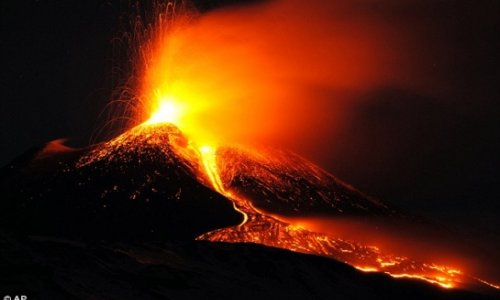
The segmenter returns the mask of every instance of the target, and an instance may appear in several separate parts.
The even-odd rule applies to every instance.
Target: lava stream
[[[422,280],[438,285],[444,288],[452,288],[461,285],[465,280],[461,271],[455,268],[419,262],[404,256],[398,256],[382,253],[378,247],[362,245],[353,241],[344,240],[308,230],[301,225],[291,224],[278,216],[266,213],[254,207],[251,200],[241,196],[236,192],[226,188],[222,180],[217,163],[217,151],[211,147],[205,146],[200,148],[200,159],[204,165],[204,170],[214,189],[228,198],[233,202],[235,209],[244,215],[244,221],[238,226],[216,230],[202,235],[196,239],[223,242],[247,242],[256,243],[303,253],[319,255],[337,259],[354,266],[361,271],[372,272],[383,272],[395,278],[408,278]]]
[[[232,200],[233,202],[234,209],[242,214],[244,218],[242,222],[239,226],[243,225],[248,221],[248,217],[247,213],[239,208],[238,201],[233,194],[225,189],[219,174],[218,168],[216,160],[216,154],[212,147],[206,145],[199,148],[199,152],[200,158],[203,164],[205,173],[212,185],[213,189],[214,189],[221,194]]]

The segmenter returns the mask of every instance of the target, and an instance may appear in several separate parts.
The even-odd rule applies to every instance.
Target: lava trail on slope
[[[483,288],[483,283],[463,273],[460,269],[431,262],[425,262],[403,255],[394,254],[374,245],[364,244],[354,235],[348,239],[315,231],[294,221],[294,217],[316,216],[320,214],[334,219],[349,217],[400,224],[404,221],[421,222],[418,218],[405,214],[392,205],[365,195],[337,179],[317,166],[295,154],[281,150],[259,149],[221,146],[217,153],[217,166],[224,189],[219,191],[235,202],[237,207],[246,214],[246,222],[238,226],[216,230],[200,236],[200,240],[231,242],[252,242],[299,252],[324,256],[345,262],[365,272],[382,272],[397,278],[410,278],[422,280],[445,288],[462,287]]]
[[[403,255],[393,254],[377,247],[357,241],[356,236],[346,239],[315,231],[294,222],[290,217],[312,216],[321,213],[330,217],[353,216],[367,218],[400,219],[408,217],[391,205],[366,196],[338,180],[315,165],[292,153],[273,150],[258,150],[242,147],[197,145],[182,134],[176,126],[167,123],[151,124],[144,123],[109,141],[85,149],[73,150],[52,144],[27,154],[2,169],[0,190],[4,196],[1,209],[2,226],[16,232],[31,235],[42,235],[130,241],[139,240],[203,240],[215,242],[254,243],[309,254],[324,256],[349,264],[360,270],[382,272],[397,278],[409,278],[423,280],[447,288],[460,287],[485,289],[487,285],[458,268],[419,260]]]

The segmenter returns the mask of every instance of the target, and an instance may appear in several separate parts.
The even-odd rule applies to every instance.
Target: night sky
[[[499,239],[500,135],[500,80],[498,64],[499,1],[408,1],[409,8],[419,2],[418,17],[406,14],[407,21],[417,27],[422,20],[439,29],[428,38],[430,42],[438,40],[446,44],[450,52],[446,59],[446,79],[448,92],[432,94],[402,89],[389,85],[358,96],[368,99],[353,108],[353,119],[344,125],[344,134],[323,138],[335,145],[328,156],[322,155],[324,149],[302,151],[305,156],[317,162],[340,178],[367,193],[428,216]],[[126,70],[114,67],[124,66],[123,57],[113,40],[120,32],[130,13],[129,1],[5,1],[1,2],[0,35],[1,66],[0,77],[0,165],[5,164],[31,147],[58,138],[68,138],[70,145],[81,146],[88,145],[104,120],[98,116],[104,109],[117,83],[126,78]],[[203,11],[232,1],[197,1]],[[437,69],[443,63],[436,58]],[[373,13],[379,13],[384,9],[376,8]],[[373,4],[385,1],[368,1]],[[389,13],[398,14],[397,10]]]

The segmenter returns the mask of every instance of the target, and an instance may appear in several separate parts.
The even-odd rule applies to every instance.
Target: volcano
[[[233,298],[243,291],[248,297],[329,298],[334,294],[341,299],[366,297],[375,298],[399,297],[412,298],[472,299],[480,295],[458,290],[445,290],[441,288],[476,286],[487,289],[486,282],[473,280],[460,270],[383,252],[378,247],[313,231],[292,221],[295,217],[308,217],[320,214],[336,217],[354,216],[370,219],[396,220],[414,218],[391,205],[364,195],[298,155],[286,151],[235,146],[208,147],[195,145],[173,124],[140,124],[112,140],[82,149],[71,149],[58,140],[30,150],[0,170],[2,264],[5,268],[2,285],[12,292],[21,291],[29,286],[28,292],[41,297],[127,299],[140,294],[148,297],[189,298],[210,295],[216,298]],[[384,274],[366,274],[365,271],[377,271]]]

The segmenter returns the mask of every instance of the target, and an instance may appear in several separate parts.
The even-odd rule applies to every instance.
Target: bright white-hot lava
[[[157,108],[151,116],[147,121],[146,124],[153,124],[162,123],[169,122],[167,123],[177,124],[181,123],[182,117],[184,110],[183,105],[171,98],[166,97],[159,100]]]

